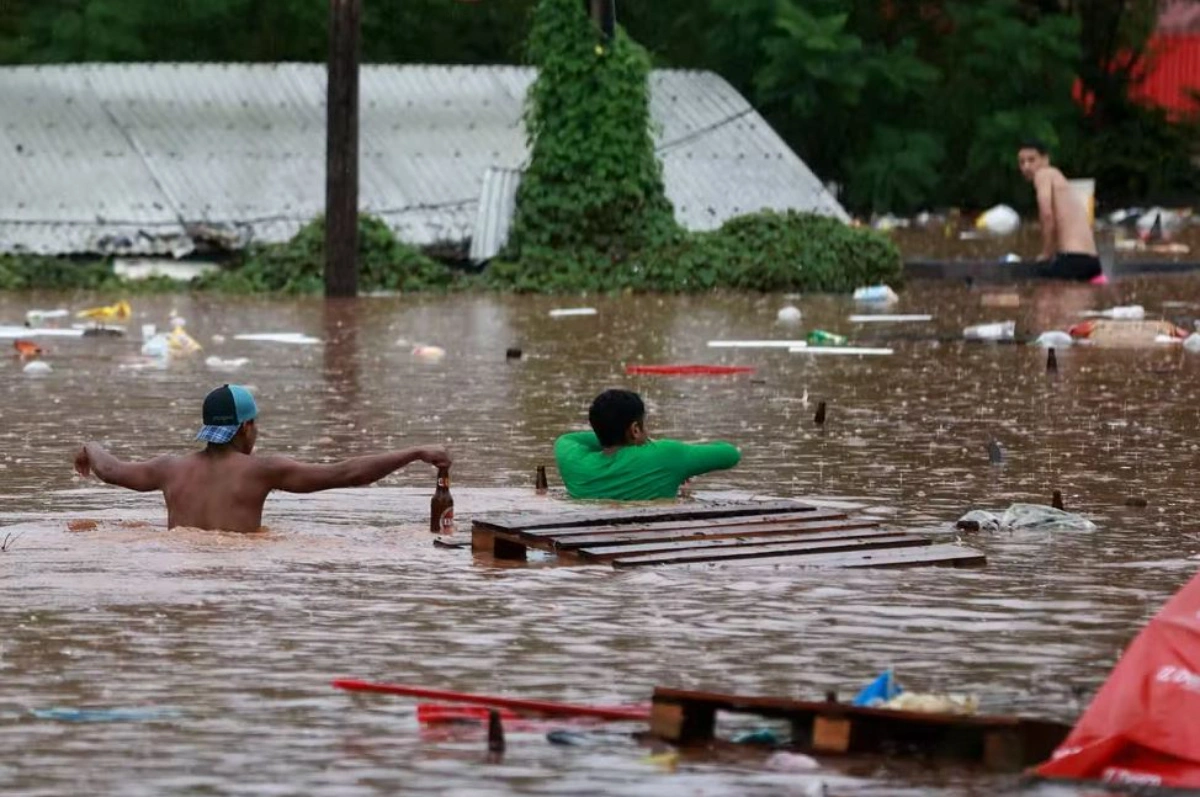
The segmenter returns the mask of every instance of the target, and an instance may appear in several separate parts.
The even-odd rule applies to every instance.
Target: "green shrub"
[[[187,288],[185,283],[163,277],[134,281],[127,281],[113,273],[111,260],[31,255],[0,255],[0,290],[107,291],[119,290],[128,294],[142,294],[172,292]]]
[[[669,244],[644,251],[615,264],[596,255],[582,257],[577,253],[564,253],[553,267],[530,269],[528,263],[493,262],[484,276],[487,285],[525,292],[551,293],[632,291],[647,292],[701,292],[716,289],[759,291],[849,292],[860,286],[887,282],[896,286],[902,279],[902,262],[898,249],[887,237],[867,229],[850,227],[835,219],[806,213],[766,211],[730,219],[720,230],[690,235]]]
[[[531,152],[530,164],[521,181],[506,257],[512,262],[499,269],[515,288],[527,283],[574,284],[584,274],[542,274],[578,262],[588,280],[621,268],[624,261],[641,251],[676,240],[681,234],[665,191],[650,126],[648,79],[651,61],[643,48],[619,30],[611,41],[606,41],[578,0],[541,0],[536,8],[529,43],[529,57],[539,68],[538,78],[529,92],[526,119]]]
[[[324,288],[324,217],[312,221],[284,244],[253,244],[233,267],[199,277],[194,284],[197,289],[234,293],[320,294]],[[416,249],[399,241],[385,223],[377,219],[364,215],[359,218],[358,242],[359,282],[361,292],[445,290],[454,283],[455,277],[448,267],[429,258]]]

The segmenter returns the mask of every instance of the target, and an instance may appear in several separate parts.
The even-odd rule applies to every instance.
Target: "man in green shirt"
[[[555,442],[555,455],[559,471],[570,496],[579,499],[648,500],[676,497],[680,486],[692,477],[715,470],[730,469],[739,463],[741,453],[733,445],[723,442],[690,444],[669,440],[650,440],[645,431],[645,405],[635,392],[614,389],[606,391],[596,398],[589,411],[589,421],[594,431],[569,433],[562,436]]]

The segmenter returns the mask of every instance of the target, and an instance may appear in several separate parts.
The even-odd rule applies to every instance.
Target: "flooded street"
[[[1018,780],[959,768],[826,759],[816,773],[788,774],[764,769],[765,753],[690,758],[670,772],[627,734],[596,736],[592,746],[560,748],[545,739],[562,722],[513,725],[503,764],[487,764],[483,729],[419,727],[412,700],[335,692],[330,679],[352,677],[466,691],[597,704],[645,704],[655,685],[818,698],[831,688],[847,697],[888,665],[910,690],[976,693],[985,709],[1074,721],[1136,630],[1195,572],[1200,554],[1196,492],[1200,358],[1172,345],[1132,352],[1076,347],[1058,352],[1058,376],[1047,375],[1042,348],[959,342],[966,324],[1016,319],[1019,337],[1068,326],[1085,309],[1132,303],[1189,327],[1200,312],[1200,277],[1120,281],[1108,288],[1025,284],[1019,310],[982,308],[980,290],[930,283],[908,285],[893,313],[933,313],[932,324],[850,324],[847,298],[758,296],[589,298],[474,296],[374,298],[347,302],[132,296],[135,316],[127,339],[44,339],[53,374],[26,377],[7,340],[0,342],[0,543],[0,714],[0,792],[7,794],[237,795],[498,794],[730,795],[827,794],[998,794]],[[229,380],[252,386],[260,406],[258,451],[322,461],[425,442],[450,445],[459,532],[483,512],[566,507],[550,450],[557,434],[585,426],[588,403],[603,388],[623,385],[643,393],[651,436],[730,440],[744,452],[740,467],[698,479],[696,492],[814,498],[857,506],[893,528],[955,538],[954,522],[971,508],[1002,510],[1014,501],[1048,503],[1053,489],[1100,527],[1091,533],[971,534],[963,541],[988,553],[986,569],[839,570],[752,568],[483,567],[465,551],[434,549],[427,528],[435,472],[417,463],[370,489],[268,499],[262,536],[166,530],[162,499],[77,479],[69,461],[79,442],[97,439],[123,459],[191,451],[205,392]],[[891,357],[828,357],[706,347],[712,339],[799,338],[816,327],[896,349]],[[206,351],[165,370],[134,370],[143,322],[163,327],[176,310]],[[625,377],[625,364],[697,363],[756,366],[754,375],[714,378]],[[0,323],[19,324],[30,307],[84,307],[119,296],[0,295]],[[139,721],[86,724],[39,718],[31,710],[54,707],[161,709]],[[236,341],[237,333],[300,332],[321,339],[319,346]],[[214,373],[203,364],[207,355],[251,360],[236,373]],[[799,326],[778,325],[776,311],[791,302],[805,313]],[[435,363],[411,355],[414,343],[442,346],[447,355]],[[551,497],[533,494],[534,470],[549,465]],[[550,318],[551,308],[597,307],[595,317]],[[829,403],[825,428],[811,423],[817,401]],[[1003,463],[989,464],[990,440],[1003,447]],[[67,531],[71,520],[97,521],[92,530]],[[523,360],[505,361],[507,347],[523,348]]]

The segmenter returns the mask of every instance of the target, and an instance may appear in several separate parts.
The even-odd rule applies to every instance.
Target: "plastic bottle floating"
[[[132,314],[131,307],[127,301],[122,300],[113,305],[86,309],[76,313],[77,317],[95,321],[99,325],[106,323],[123,323],[129,320]]]

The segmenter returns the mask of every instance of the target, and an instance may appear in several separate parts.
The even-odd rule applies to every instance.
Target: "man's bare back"
[[[1058,253],[1072,253],[1096,255],[1097,250],[1087,208],[1082,197],[1072,188],[1061,171],[1052,166],[1046,166],[1036,173],[1034,181],[1044,233],[1042,257],[1048,260]]]
[[[368,485],[413,462],[422,461],[439,468],[449,468],[452,460],[444,448],[437,446],[415,447],[381,454],[358,457],[329,464],[309,464],[281,456],[256,457],[252,454],[257,434],[255,420],[257,409],[243,388],[228,385],[211,392],[205,403],[205,424],[198,438],[211,441],[205,450],[180,457],[164,456],[141,462],[122,462],[95,443],[87,443],[75,454],[75,470],[85,478],[93,473],[104,482],[138,491],[162,491],[167,505],[169,526],[253,533],[261,528],[264,502],[272,490],[299,493]],[[230,413],[222,417],[218,412],[223,409]],[[231,403],[236,396],[238,407]]]
[[[1051,260],[1058,256],[1096,256],[1097,250],[1087,207],[1083,199],[1070,185],[1060,170],[1050,164],[1049,152],[1043,143],[1032,141],[1021,146],[1018,152],[1018,167],[1024,177],[1035,186],[1043,238],[1040,259]]]

